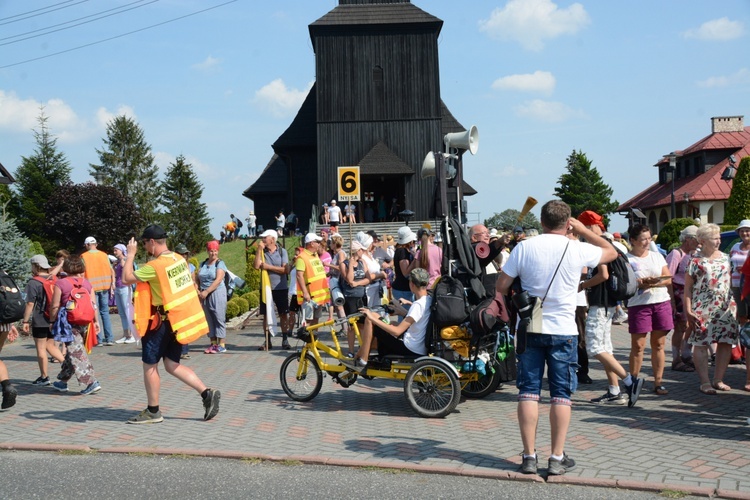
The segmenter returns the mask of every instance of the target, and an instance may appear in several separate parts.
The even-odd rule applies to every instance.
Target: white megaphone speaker
[[[469,130],[464,132],[450,133],[445,135],[444,140],[447,152],[452,148],[462,150],[468,150],[473,155],[477,153],[479,141],[478,131],[476,126],[471,126]]]
[[[436,175],[436,163],[441,160],[435,156],[437,154],[431,151],[426,154],[421,170],[421,178],[425,179]],[[450,155],[442,153],[436,153],[444,155],[442,165],[444,165],[446,169],[446,179],[452,179],[456,176],[456,171],[455,167],[449,164],[447,160],[450,158]]]

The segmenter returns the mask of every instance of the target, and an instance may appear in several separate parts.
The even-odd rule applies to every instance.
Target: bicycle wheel
[[[501,382],[501,375],[498,369],[493,373],[488,373],[477,380],[469,382],[462,388],[461,392],[464,397],[478,399],[483,398],[497,390],[497,389]]]
[[[450,368],[432,360],[427,359],[417,362],[407,373],[404,383],[405,395],[412,408],[418,415],[428,418],[440,418],[452,412],[460,401],[460,384],[457,376]]]
[[[280,379],[283,390],[289,397],[296,401],[305,402],[314,398],[322,388],[323,378],[322,372],[314,357],[307,353],[303,360],[300,354],[296,353],[286,358],[282,364],[280,370]]]

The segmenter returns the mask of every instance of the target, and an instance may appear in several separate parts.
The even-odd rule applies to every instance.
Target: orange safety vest
[[[162,292],[163,307],[178,342],[182,344],[188,344],[198,339],[209,332],[209,327],[204,312],[197,295],[187,261],[176,253],[161,256],[144,265],[154,267]],[[152,295],[151,288],[148,283],[138,282],[134,297],[134,318],[139,335],[145,335],[154,316],[152,305]]]
[[[304,276],[308,291],[312,300],[319,305],[323,305],[331,301],[330,290],[327,282],[325,269],[319,257],[304,248],[298,256],[305,264]],[[301,285],[297,282],[297,293],[298,303],[302,304],[304,299]]]
[[[84,252],[81,256],[85,264],[85,277],[91,283],[92,287],[95,292],[99,291],[110,290],[112,285],[112,269],[107,254],[98,250]]]

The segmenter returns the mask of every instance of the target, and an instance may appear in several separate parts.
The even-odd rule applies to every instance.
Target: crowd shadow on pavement
[[[83,407],[57,411],[53,410],[42,410],[25,412],[21,414],[22,417],[38,421],[48,420],[81,423],[88,422],[103,421],[124,422],[135,414],[132,410],[124,409],[118,409],[106,407]]]
[[[424,461],[425,457],[436,459],[453,460],[458,461],[462,464],[478,467],[488,467],[514,471],[518,469],[518,464],[494,455],[487,454],[477,451],[469,453],[465,451],[445,446],[446,442],[433,439],[391,435],[364,437],[343,441],[347,451],[358,453],[366,453],[378,458],[418,464]]]

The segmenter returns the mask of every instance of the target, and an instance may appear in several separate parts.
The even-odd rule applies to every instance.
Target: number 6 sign
[[[359,166],[345,166],[343,167],[338,167],[338,197],[339,201],[360,201],[360,177]]]

